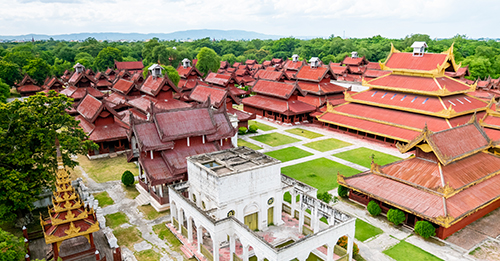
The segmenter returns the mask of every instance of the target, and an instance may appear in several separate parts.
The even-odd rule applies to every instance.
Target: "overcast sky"
[[[289,36],[342,36],[345,30],[345,37],[370,37],[376,35],[392,38],[401,38],[413,33],[423,33],[435,38],[447,38],[459,34],[474,38],[486,37],[493,38],[500,38],[500,0],[427,0],[419,1],[397,0],[269,0],[142,0],[0,0],[0,35],[45,34],[50,35],[89,32],[158,33],[167,33],[192,29],[246,30],[262,33]]]

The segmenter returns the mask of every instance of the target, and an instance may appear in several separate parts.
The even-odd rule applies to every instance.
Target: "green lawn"
[[[94,198],[98,200],[99,204],[100,207],[103,208],[106,206],[114,204],[114,203],[113,199],[110,198],[108,192],[105,191],[100,193],[94,194]]]
[[[146,261],[156,261],[161,259],[162,255],[158,253],[151,249],[147,249],[149,250],[146,250],[134,253],[134,254],[137,259],[137,260]]]
[[[338,186],[337,179],[337,172],[339,172],[346,177],[359,173],[360,171],[322,157],[314,160],[282,168],[282,173],[290,177],[294,178],[318,189],[318,193],[326,192],[337,187]]]
[[[264,153],[265,154],[272,157],[277,159],[283,162],[289,161],[309,156],[313,155],[313,154],[295,147],[291,147],[278,150],[277,150]]]
[[[302,136],[306,138],[312,139],[320,137],[324,136],[323,135],[318,133],[306,130],[299,128],[293,128],[295,129],[290,129],[285,131],[296,135]]]
[[[355,238],[358,240],[363,242],[370,238],[383,233],[383,230],[368,223],[362,220],[358,219],[356,221],[356,225]]]
[[[422,249],[404,241],[401,242],[382,252],[397,261],[412,261],[417,260],[422,261],[426,261],[443,260],[427,252]]]
[[[323,152],[340,148],[352,145],[351,143],[346,142],[332,138],[328,139],[327,139],[304,144],[304,146],[314,149],[318,151]]]
[[[90,177],[95,181],[99,183],[107,182],[108,181],[121,180],[121,177],[125,170],[130,170],[136,177],[138,174],[138,168],[135,163],[128,163],[125,155],[121,155],[113,158],[109,158],[89,160],[86,156],[82,155],[78,155],[78,161],[80,165]]]
[[[276,128],[270,126],[256,121],[254,120],[252,120],[248,122],[248,126],[253,125],[257,125],[258,129],[262,130],[263,131],[268,131],[276,129]]]
[[[274,147],[300,141],[301,140],[297,139],[281,134],[277,133],[271,133],[269,134],[265,134],[257,136],[251,137],[253,139],[266,144]]]
[[[154,220],[160,217],[164,216],[169,213],[169,210],[164,211],[162,212],[158,212],[150,205],[146,205],[142,206],[138,206],[137,208],[142,212],[143,212],[145,218],[149,220]]]
[[[116,228],[121,225],[128,222],[129,221],[127,216],[123,213],[122,212],[118,212],[116,213],[105,215],[106,223],[106,225],[110,227],[111,228]]]
[[[133,245],[140,242],[144,240],[140,231],[134,226],[133,227],[123,228],[117,228],[113,230],[113,233],[117,239],[117,243],[121,246],[125,246],[133,251],[136,251],[133,247]]]
[[[362,147],[355,149],[335,154],[333,156],[352,162],[365,167],[370,168],[372,156],[374,157],[374,162],[380,165],[385,165],[402,159],[397,157],[367,148]]]
[[[238,139],[238,144],[236,145],[241,146],[245,146],[254,150],[258,150],[262,149],[262,148],[254,144],[249,142],[242,139]]]

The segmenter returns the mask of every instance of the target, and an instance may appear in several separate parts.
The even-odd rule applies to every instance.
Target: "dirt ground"
[[[485,242],[481,245],[481,246],[470,252],[470,255],[478,259],[479,260],[486,260],[491,261],[496,260],[500,260],[500,243],[495,241],[490,240]]]

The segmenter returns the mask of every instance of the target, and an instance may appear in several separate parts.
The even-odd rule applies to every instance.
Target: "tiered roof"
[[[59,144],[57,144],[57,155],[58,169],[56,173],[56,181],[55,185],[56,189],[53,193],[52,202],[53,206],[49,210],[49,218],[43,219],[40,215],[40,222],[43,229],[46,244],[58,243],[58,246],[64,240],[80,236],[84,236],[99,231],[99,225],[93,208],[85,206],[80,197],[72,185],[68,174],[64,167],[59,149]]]
[[[403,153],[416,148],[415,156],[407,159],[383,166],[372,163],[371,170],[349,177],[338,176],[338,182],[342,185],[420,217],[447,228],[455,224],[464,218],[500,198],[500,157],[487,151],[493,144],[474,117],[468,124],[437,132],[433,132],[426,128],[416,137],[406,145],[398,145],[399,151]]]
[[[36,84],[36,82],[27,74],[26,74],[22,81],[18,84],[16,88],[19,94],[20,93],[22,95],[31,95],[42,90],[42,88]]]

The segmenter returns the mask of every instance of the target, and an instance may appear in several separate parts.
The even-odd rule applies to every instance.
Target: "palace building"
[[[195,257],[199,260],[253,260],[267,260],[271,261],[292,260],[304,261],[309,260],[352,260],[352,253],[356,219],[332,207],[316,198],[317,189],[281,174],[281,162],[264,154],[245,147],[235,148],[188,157],[187,164],[189,180],[169,186],[171,213],[171,222],[167,226],[184,244],[181,248],[188,258]],[[285,192],[290,192],[293,199],[300,195],[300,201],[290,204],[282,200]],[[344,236],[348,238],[347,251],[336,244],[338,239]],[[296,213],[298,220],[289,213]],[[327,223],[321,222],[320,218],[326,219]]]
[[[485,115],[486,110],[491,104],[467,94],[475,91],[476,86],[467,84],[446,75],[446,72],[457,72],[461,66],[455,63],[452,46],[446,51],[442,53],[428,53],[424,51],[427,46],[424,42],[415,42],[413,53],[404,53],[397,51],[393,46],[385,63],[380,64],[382,71],[390,71],[379,77],[368,81],[363,80],[363,86],[369,87],[368,90],[353,94],[345,93],[345,103],[337,106],[327,106],[327,110],[317,117],[318,121],[325,126],[342,131],[395,144],[397,142],[407,143],[411,141],[421,133],[425,126],[432,131],[439,131],[451,128],[468,122],[472,115],[476,112],[479,118]]]
[[[469,123],[456,127],[435,132],[426,127],[406,145],[396,145],[402,154],[415,149],[414,156],[381,167],[372,161],[371,170],[348,177],[337,176],[338,183],[350,189],[349,198],[365,205],[372,201],[378,203],[384,213],[393,208],[399,209],[405,212],[406,216],[404,223],[412,228],[418,220],[425,220],[431,222],[436,228],[437,237],[444,239],[492,211],[500,206],[500,157],[487,151],[496,146],[473,116]]]

